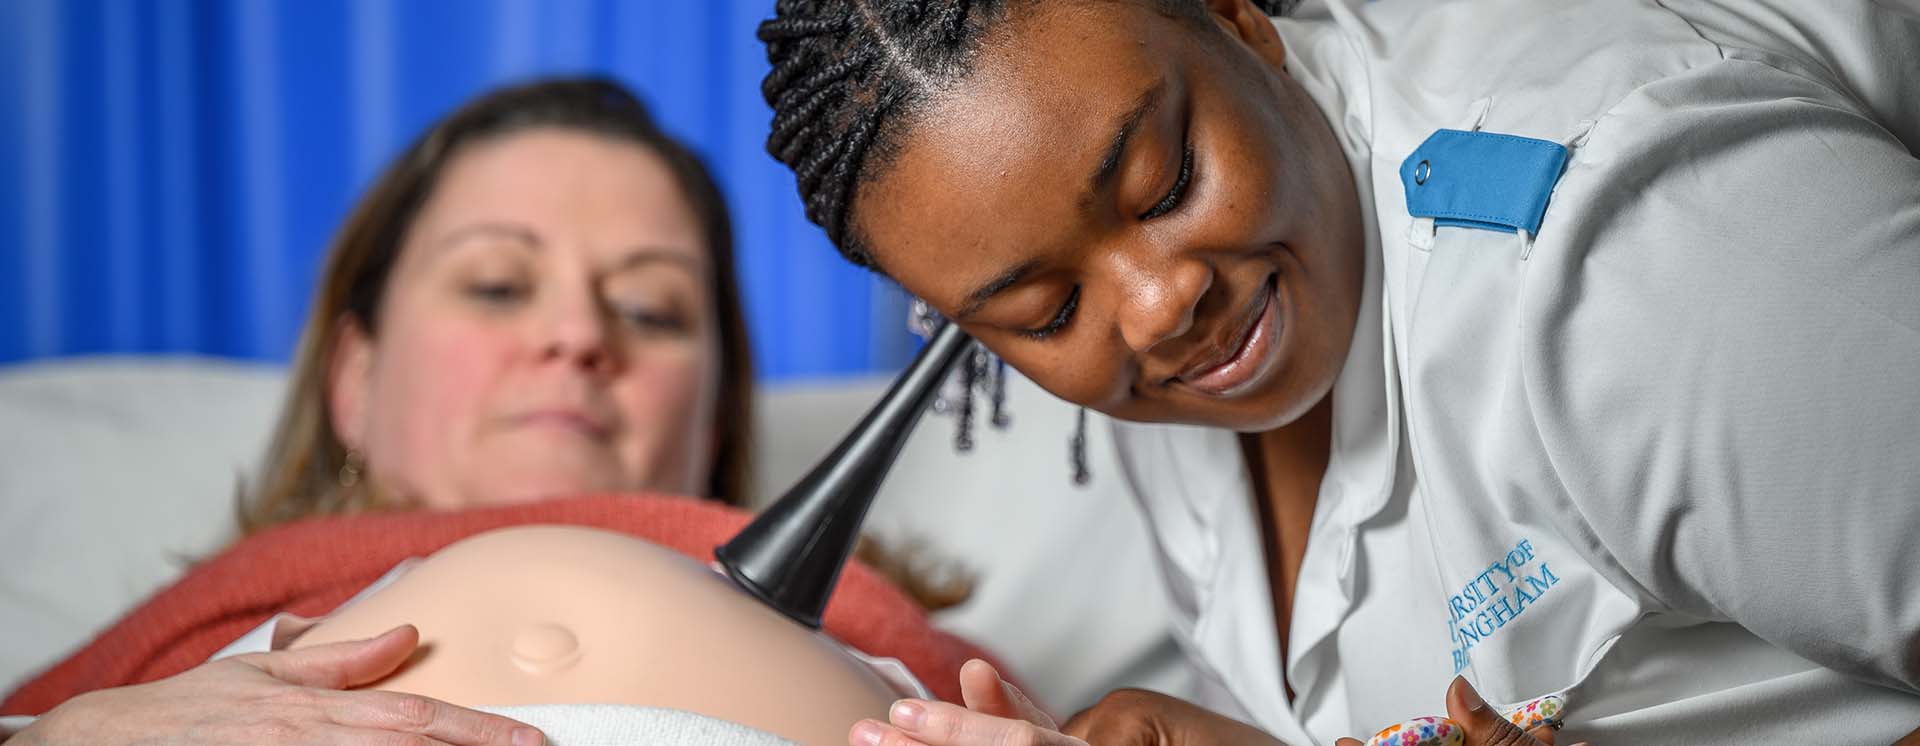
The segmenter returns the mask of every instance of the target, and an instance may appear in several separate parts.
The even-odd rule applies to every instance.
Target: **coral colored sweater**
[[[501,527],[531,524],[580,525],[620,531],[710,563],[714,548],[732,537],[751,517],[744,511],[701,499],[637,495],[601,495],[453,512],[416,511],[310,519],[260,532],[190,570],[180,581],[156,594],[68,658],[24,684],[0,703],[0,714],[41,714],[75,695],[98,689],[147,682],[186,671],[281,610],[308,617],[326,614],[406,558],[424,556],[467,536]],[[938,698],[959,702],[958,668],[971,657],[992,658],[965,640],[932,627],[923,609],[868,567],[849,562],[823,615],[824,631],[867,654],[899,658]]]

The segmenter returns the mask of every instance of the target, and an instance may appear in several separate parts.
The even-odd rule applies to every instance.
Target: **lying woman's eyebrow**
[[[482,221],[457,228],[441,236],[434,244],[434,248],[443,249],[476,237],[487,236],[510,239],[529,248],[537,250],[543,248],[543,244],[539,236],[529,227],[515,223],[496,221]]]
[[[621,272],[644,266],[657,264],[682,268],[692,274],[703,277],[708,268],[703,258],[693,255],[686,251],[660,247],[641,246],[623,253],[611,268],[612,272]]]

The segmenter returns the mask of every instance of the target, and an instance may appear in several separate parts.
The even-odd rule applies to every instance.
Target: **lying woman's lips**
[[[561,410],[550,410],[528,413],[515,418],[516,424],[559,428],[577,433],[596,440],[605,440],[610,434],[611,428],[586,415],[576,412]]]
[[[1240,337],[1241,341],[1233,355],[1226,360],[1193,376],[1183,376],[1182,380],[1190,387],[1202,393],[1214,396],[1227,397],[1243,393],[1263,381],[1274,368],[1278,355],[1274,354],[1280,325],[1278,310],[1280,306],[1276,278],[1270,277],[1265,287],[1263,305],[1248,328]]]

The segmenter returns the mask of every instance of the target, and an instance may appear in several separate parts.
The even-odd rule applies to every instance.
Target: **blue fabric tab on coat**
[[[1512,232],[1521,229],[1536,235],[1553,189],[1565,164],[1567,148],[1551,141],[1494,133],[1444,129],[1436,131],[1409,156],[1400,168],[1409,215],[1434,219],[1436,224]]]

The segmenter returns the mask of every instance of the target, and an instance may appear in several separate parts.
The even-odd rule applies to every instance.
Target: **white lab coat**
[[[1443,690],[1457,670],[1498,705],[1561,692],[1570,706],[1561,740],[1604,744],[1887,743],[1920,725],[1920,159],[1920,9],[1892,2],[1733,3],[1515,0],[1510,2],[1334,4],[1329,17],[1278,20],[1291,70],[1326,112],[1353,163],[1368,228],[1366,297],[1353,346],[1334,390],[1334,445],[1300,572],[1282,670],[1250,484],[1233,433],[1205,428],[1114,423],[1123,468],[1148,519],[1175,610],[1176,634],[1203,681],[1200,702],[1298,745],[1361,736],[1409,716],[1444,713]],[[1477,129],[1565,143],[1571,153],[1535,237],[1412,219],[1398,170],[1409,154],[1438,128]]]

